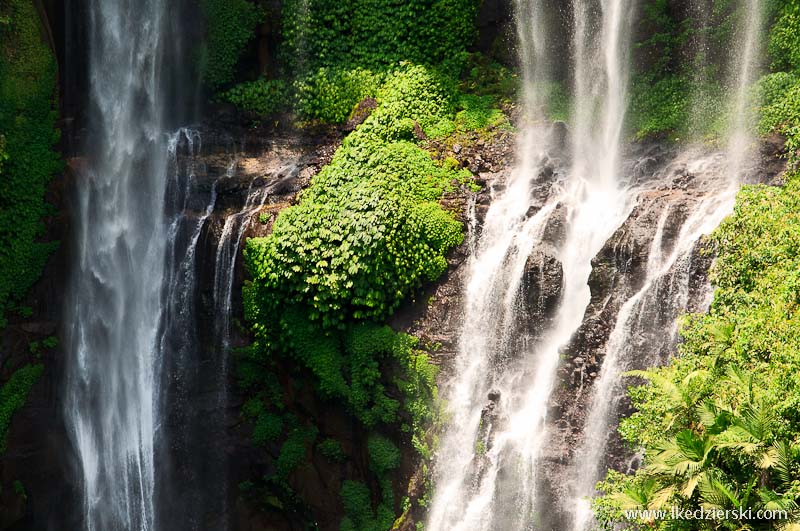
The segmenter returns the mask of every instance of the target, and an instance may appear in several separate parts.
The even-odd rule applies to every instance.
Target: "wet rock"
[[[551,251],[536,250],[528,257],[523,274],[523,298],[529,317],[543,321],[549,320],[553,315],[561,298],[564,281],[562,263],[553,256]]]

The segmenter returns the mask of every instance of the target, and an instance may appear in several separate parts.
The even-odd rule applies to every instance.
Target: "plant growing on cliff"
[[[201,6],[206,22],[206,42],[200,47],[199,67],[204,81],[210,89],[215,90],[234,80],[235,69],[241,54],[247,44],[254,36],[255,27],[262,21],[264,14],[255,4],[245,0],[201,0]]]
[[[607,494],[597,502],[599,515],[610,525],[621,518],[621,511],[635,499],[652,508],[669,503],[690,509],[701,507],[783,509],[796,521],[800,492],[797,438],[800,431],[800,382],[796,376],[800,347],[797,334],[800,251],[795,243],[800,239],[797,216],[800,211],[800,181],[797,174],[790,175],[786,187],[748,186],[739,194],[734,213],[711,236],[719,254],[711,275],[716,286],[715,299],[708,314],[689,316],[682,327],[681,354],[666,367],[647,374],[653,385],[633,387],[629,392],[637,412],[622,421],[620,432],[630,444],[646,449],[645,467],[634,476],[611,474],[602,488]],[[776,529],[774,521],[746,522],[753,529]],[[721,522],[715,529],[746,524],[742,522]],[[661,522],[659,529],[673,529],[672,524]],[[651,493],[649,497],[637,496],[644,489]]]
[[[11,0],[0,5],[0,16],[7,17],[9,22],[0,26],[0,129],[4,137],[4,144],[0,150],[0,249],[0,328],[5,322],[5,313],[24,296],[40,275],[48,257],[57,244],[42,241],[44,230],[43,218],[51,212],[44,200],[46,187],[60,166],[58,155],[52,148],[59,138],[55,125],[56,114],[55,109],[56,65],[51,51],[41,38],[39,18],[33,4],[22,0]]]
[[[13,414],[23,406],[26,402],[31,389],[41,375],[43,370],[43,366],[39,364],[35,365],[27,365],[14,372],[5,384],[0,387],[0,455],[4,453],[6,449],[6,437],[11,421]]]

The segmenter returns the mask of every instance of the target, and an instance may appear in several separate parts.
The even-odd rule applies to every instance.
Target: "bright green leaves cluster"
[[[375,71],[381,71],[402,61],[431,65],[450,65],[457,69],[464,60],[464,52],[476,36],[475,20],[479,3],[474,0],[410,0],[399,2],[392,0],[353,0],[346,2],[334,0],[288,0],[284,3],[282,24],[284,41],[282,55],[290,71],[305,73],[316,71],[320,67],[366,68]]]
[[[800,3],[796,0],[786,0],[781,2],[782,6],[779,12],[777,20],[770,34],[769,47],[769,52],[772,59],[772,68],[777,71],[786,70],[800,70]]]
[[[42,218],[51,211],[44,200],[46,188],[54,173],[60,169],[59,156],[52,148],[58,139],[58,132],[55,128],[56,113],[54,108],[56,81],[56,64],[50,49],[42,40],[38,15],[32,3],[22,0],[10,0],[0,5],[0,16],[8,22],[0,25],[0,131],[4,137],[4,146],[0,146],[0,324],[5,322],[4,314],[25,294],[39,277],[46,261],[56,244],[40,242],[44,230]]]
[[[346,2],[327,0],[288,0],[283,4],[281,57],[284,66],[285,96],[282,100],[273,98],[271,82],[260,80],[223,95],[223,99],[236,104],[245,110],[258,113],[294,110],[301,119],[335,123],[346,121],[356,105],[366,97],[375,97],[385,77],[404,61],[431,66],[454,77],[461,71],[467,60],[466,48],[473,42],[476,33],[474,23],[479,3],[474,0],[416,0],[401,2],[386,0],[358,0]],[[276,107],[275,103],[283,103],[283,107]]]
[[[43,367],[40,363],[35,365],[27,365],[19,369],[13,373],[7,382],[0,387],[0,454],[4,453],[6,449],[6,437],[11,421],[12,415],[26,403],[30,390],[42,374]]]
[[[206,40],[200,50],[200,70],[206,85],[213,90],[234,81],[236,67],[240,56],[248,42],[254,37],[254,30],[264,17],[264,13],[253,3],[247,0],[201,0],[201,5],[206,22],[207,35]]]
[[[746,508],[788,508],[795,519],[800,496],[800,447],[800,378],[796,369],[800,362],[800,274],[800,180],[795,173],[784,188],[748,186],[739,195],[735,211],[712,236],[719,255],[711,276],[716,286],[715,299],[708,314],[688,316],[682,328],[681,355],[664,368],[634,375],[645,377],[652,384],[632,388],[629,393],[638,412],[622,422],[620,432],[632,445],[646,448],[645,468],[631,478],[614,473],[602,488],[609,494],[598,504],[599,511],[611,520],[620,517],[619,510],[673,504],[689,508],[740,505]],[[749,529],[775,529],[775,522],[748,522]],[[721,529],[729,527],[689,527],[685,529]],[[719,498],[727,490],[733,497]],[[746,522],[727,522],[732,527]]]
[[[328,123],[341,123],[346,121],[350,116],[355,106],[365,98],[376,96],[385,76],[381,73],[357,67],[322,67],[295,82],[295,107],[298,113],[303,119],[312,120],[318,120]]]
[[[796,154],[800,148],[800,76],[796,73],[778,72],[764,77],[760,82],[759,87],[764,98],[764,104],[761,109],[761,119],[759,125],[759,129],[762,134],[777,132],[787,137],[786,147],[792,161],[796,160]]]
[[[446,268],[445,253],[463,239],[461,224],[434,202],[458,180],[464,180],[466,175],[436,166],[427,153],[406,140],[412,138],[415,123],[424,128],[445,119],[450,108],[442,92],[421,67],[409,67],[391,76],[381,91],[378,109],[347,139],[330,164],[315,178],[299,204],[281,212],[269,237],[249,241],[246,252],[247,264],[254,281],[248,290],[254,321],[260,322],[270,317],[287,304],[303,305],[309,309],[309,317],[327,327],[337,326],[349,318],[387,318],[405,298],[425,281],[436,279]]]
[[[445,193],[469,178],[468,173],[438,166],[427,153],[412,142],[416,130],[423,131],[453,117],[453,107],[438,79],[420,66],[406,66],[389,76],[378,93],[378,108],[347,138],[330,163],[313,180],[298,204],[281,212],[269,237],[248,241],[245,258],[253,280],[245,289],[246,318],[253,323],[257,339],[242,367],[265,364],[273,355],[288,357],[313,375],[317,392],[324,399],[340,401],[361,424],[372,429],[397,423],[421,455],[430,456],[427,431],[436,414],[435,369],[413,338],[374,323],[390,316],[404,299],[424,282],[437,279],[447,268],[446,253],[463,240],[463,225],[437,203]],[[375,435],[369,443],[373,473],[380,479],[383,500],[375,513],[369,501],[363,503],[365,484],[346,481],[342,493],[346,516],[342,529],[387,529],[394,519],[394,496],[387,472],[397,466],[400,454],[387,440]],[[275,433],[260,426],[273,427],[275,415],[265,408],[257,414],[256,435]],[[289,435],[280,454],[298,455],[300,444]]]

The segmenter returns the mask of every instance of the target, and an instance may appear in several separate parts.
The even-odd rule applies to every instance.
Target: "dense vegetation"
[[[242,412],[253,423],[253,441],[273,456],[273,469],[264,478],[242,485],[247,495],[303,513],[304,502],[294,489],[293,475],[316,455],[331,463],[356,462],[366,453],[368,475],[348,474],[341,479],[342,530],[387,530],[427,501],[424,495],[401,503],[395,491],[405,491],[397,473],[402,461],[398,445],[410,447],[423,462],[432,456],[432,428],[438,416],[436,368],[428,359],[434,347],[384,325],[404,301],[414,298],[424,284],[438,279],[446,270],[448,252],[463,241],[463,224],[439,203],[445,195],[459,193],[471,186],[471,174],[453,161],[436,161],[425,148],[427,140],[503,124],[507,118],[497,109],[499,88],[474,83],[487,63],[465,53],[473,37],[477,1],[448,0],[400,3],[377,0],[349,3],[321,1],[284,3],[282,18],[282,78],[260,79],[225,86],[218,96],[261,118],[277,111],[294,113],[303,121],[341,123],[349,119],[360,102],[368,103],[357,111],[359,124],[302,194],[297,204],[281,212],[267,237],[249,240],[244,254],[251,278],[244,290],[246,316],[256,340],[242,355],[239,365],[240,381],[251,396]],[[334,439],[311,419],[295,414],[281,376],[292,366],[291,389],[312,382],[315,399],[342,407],[366,433],[364,449]]]
[[[602,527],[610,529],[618,522],[625,522],[637,529],[687,530],[800,529],[800,396],[798,326],[798,302],[800,179],[797,166],[800,143],[800,90],[797,59],[800,49],[799,2],[789,1],[780,4],[769,42],[773,71],[759,82],[757,91],[762,100],[760,133],[785,135],[789,166],[784,187],[746,186],[738,196],[735,212],[709,238],[719,255],[711,273],[716,288],[714,302],[707,314],[686,316],[681,330],[684,340],[677,357],[666,367],[632,374],[650,382],[628,390],[636,412],[621,423],[620,434],[635,448],[644,448],[644,466],[631,476],[612,471],[599,488],[607,494],[594,502]],[[751,509],[751,517],[730,514],[706,521],[626,517],[625,510],[666,509],[673,507],[691,510]],[[758,511],[784,511],[781,518],[758,517]]]
[[[59,137],[55,128],[56,64],[50,49],[42,40],[39,17],[32,2],[23,0],[9,0],[0,4],[0,329],[5,328],[10,311],[23,316],[28,314],[30,310],[20,306],[20,302],[40,275],[47,259],[56,244],[41,241],[44,231],[43,219],[51,210],[44,200],[46,188],[54,172],[60,168],[59,158],[52,148]],[[23,405],[31,387],[41,372],[41,365],[9,366],[7,357],[3,356],[2,373],[9,377],[0,390],[0,454],[5,450],[5,436],[12,414]]]

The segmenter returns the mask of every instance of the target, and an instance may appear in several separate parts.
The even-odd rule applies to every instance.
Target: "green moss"
[[[213,90],[234,81],[235,70],[240,56],[248,42],[253,39],[255,28],[264,17],[264,13],[253,3],[246,0],[201,0],[201,6],[206,22],[207,32],[206,41],[200,49],[200,68],[205,84]]]
[[[57,244],[40,241],[44,231],[43,217],[52,211],[44,200],[46,188],[54,172],[60,169],[59,157],[52,148],[59,138],[55,125],[56,113],[54,109],[56,78],[56,66],[52,53],[40,36],[40,22],[33,4],[22,0],[11,0],[0,5],[0,14],[7,22],[0,25],[0,130],[4,139],[0,148],[0,250],[0,325],[5,323],[5,312],[24,296],[40,275],[48,257]]]
[[[31,389],[43,372],[43,366],[39,364],[37,365],[27,365],[15,371],[9,379],[0,389],[0,454],[4,453],[6,448],[6,437],[11,421],[13,414],[18,410],[23,407],[27,400],[28,395]]]

